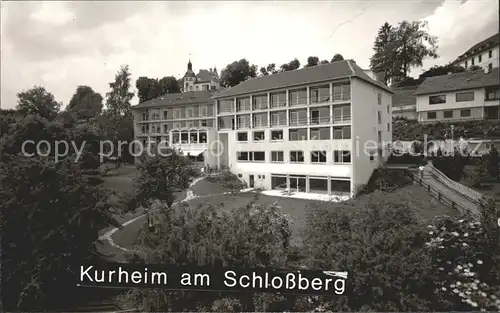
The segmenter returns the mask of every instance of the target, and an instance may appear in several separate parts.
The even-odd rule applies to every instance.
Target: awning
[[[203,150],[182,150],[182,154],[186,156],[196,157],[203,153],[205,151]]]

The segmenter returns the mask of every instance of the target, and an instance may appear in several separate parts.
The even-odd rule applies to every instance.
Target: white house
[[[499,69],[498,67],[487,73],[482,70],[458,73],[427,78],[415,91],[417,115],[420,122],[452,121],[461,120],[496,119],[500,119],[500,84]]]
[[[215,95],[218,137],[220,144],[219,166],[228,168],[251,186],[267,189],[287,189],[293,192],[302,192],[352,195],[361,184],[367,183],[374,169],[386,160],[388,153],[384,153],[388,148],[387,143],[392,142],[392,91],[385,85],[371,78],[350,59],[251,79]]]
[[[498,33],[476,44],[469,49],[464,53],[451,63],[455,65],[461,66],[467,69],[468,67],[476,65],[481,67],[487,71],[500,66],[500,34]]]

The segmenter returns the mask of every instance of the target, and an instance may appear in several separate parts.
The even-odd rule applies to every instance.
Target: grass
[[[208,179],[204,179],[199,181],[191,188],[191,189],[196,196],[203,196],[220,194],[231,191],[228,189],[223,187],[219,184],[214,183],[207,180]]]

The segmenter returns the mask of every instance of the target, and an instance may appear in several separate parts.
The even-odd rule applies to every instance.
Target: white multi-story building
[[[498,33],[480,42],[469,49],[452,62],[453,65],[461,66],[467,69],[472,66],[480,66],[486,71],[496,68],[500,67],[500,35]]]
[[[384,153],[392,139],[392,92],[387,86],[371,78],[351,60],[347,60],[251,79],[215,95],[217,136],[220,144],[217,162],[218,166],[228,168],[252,187],[268,189],[287,189],[293,192],[305,192],[352,195],[360,185],[367,183],[374,169],[386,160],[388,153]]]
[[[486,74],[483,70],[465,72],[428,78],[419,86],[415,92],[418,118],[419,122],[451,121],[460,120],[476,120],[489,119],[500,120],[500,85],[499,68],[495,68]]]

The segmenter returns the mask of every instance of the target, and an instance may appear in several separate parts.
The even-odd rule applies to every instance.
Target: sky
[[[17,104],[16,94],[37,85],[44,87],[66,106],[78,85],[87,85],[104,96],[121,65],[127,64],[130,68],[133,90],[138,76],[157,78],[173,75],[179,78],[185,73],[190,54],[194,71],[216,67],[219,72],[229,63],[244,58],[260,67],[274,62],[278,66],[295,58],[305,65],[308,55],[330,60],[337,53],[354,60],[363,68],[368,68],[373,44],[378,28],[385,22],[396,24],[404,20],[426,20],[429,24],[429,32],[438,37],[438,59],[425,60],[422,68],[412,70],[411,75],[416,77],[429,66],[447,64],[476,43],[498,32],[499,7],[497,0],[447,0],[425,1],[405,0],[367,1],[306,1],[109,1],[67,1],[1,2],[1,108],[14,108]],[[132,104],[138,103],[136,96]]]

